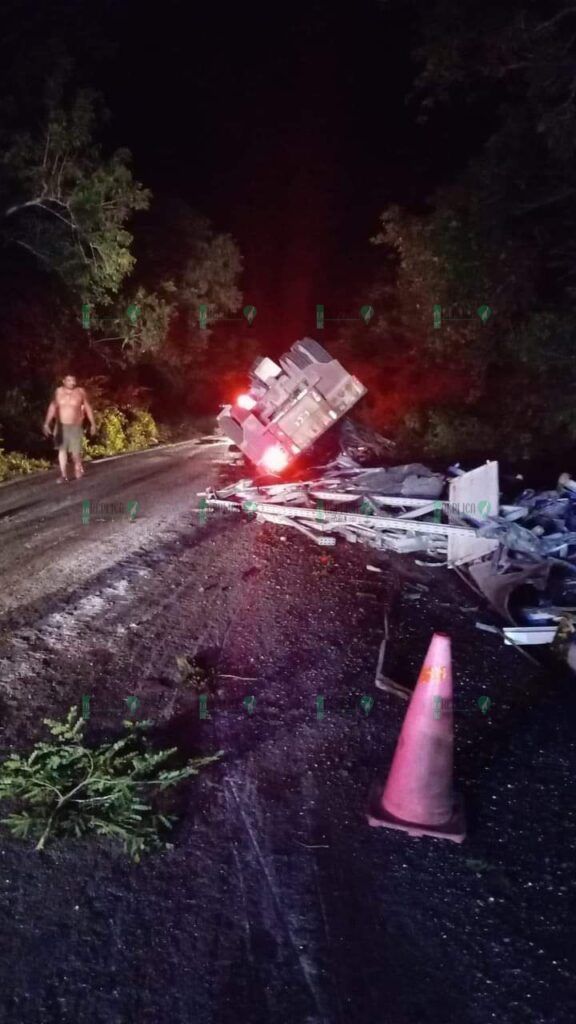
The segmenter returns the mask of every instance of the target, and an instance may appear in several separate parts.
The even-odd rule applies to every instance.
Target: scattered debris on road
[[[336,547],[338,541],[364,545],[377,551],[404,554],[423,553],[430,561],[417,560],[417,565],[452,568],[507,624],[497,631],[507,646],[550,645],[571,665],[576,659],[576,483],[563,473],[556,490],[539,493],[526,489],[512,505],[500,504],[499,466],[495,460],[468,472],[454,465],[445,476],[418,463],[387,467],[363,467],[345,450],[307,479],[259,486],[247,477],[217,492],[202,492],[202,509],[248,515],[251,519],[297,530],[319,546]],[[378,682],[382,667],[379,663],[376,685],[399,694],[405,688],[384,677]],[[370,452],[368,433],[360,446],[355,426],[347,426],[358,447]],[[416,603],[425,595],[417,588],[405,596]],[[562,623],[562,644],[554,643]],[[367,571],[378,572],[380,567],[367,563]],[[377,439],[375,447],[381,451],[383,439]]]
[[[480,554],[493,550],[498,542],[478,538],[478,516],[463,506],[460,516],[454,512],[454,502],[438,500],[445,485],[445,478],[417,463],[389,468],[367,469],[354,465],[348,455],[340,455],[324,468],[322,476],[291,483],[256,486],[252,480],[244,479],[218,492],[202,492],[202,507],[235,513],[243,511],[255,515],[256,519],[295,528],[318,544],[335,544],[338,536],[352,543],[362,543],[376,549],[404,553],[423,551],[431,555],[449,555],[451,542],[461,561],[468,558],[476,545]],[[496,481],[495,505],[497,501],[497,463],[488,463],[491,475]],[[459,479],[479,474],[477,470]],[[458,493],[465,493],[461,483]],[[441,522],[445,513],[449,521]]]

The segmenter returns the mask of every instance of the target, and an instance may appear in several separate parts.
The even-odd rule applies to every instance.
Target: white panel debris
[[[450,480],[448,517],[452,514],[460,520],[467,518],[474,522],[484,524],[489,516],[497,517],[499,513],[499,475],[497,462],[490,462],[467,473],[463,473]],[[497,541],[489,540],[472,533],[468,537],[454,534],[450,536],[448,544],[448,561],[450,565],[460,565],[473,561],[493,552],[498,545]]]
[[[481,555],[494,548],[496,542],[478,537],[478,521],[482,516],[466,514],[455,521],[455,504],[460,496],[467,507],[471,500],[498,513],[498,465],[493,463],[467,474],[462,473],[451,485],[450,501],[440,500],[445,477],[417,463],[385,468],[362,468],[349,455],[342,453],[324,468],[321,476],[298,482],[256,486],[252,480],[244,479],[217,493],[207,493],[207,508],[253,513],[259,521],[294,527],[318,543],[327,543],[316,536],[317,531],[383,551],[402,553],[424,552],[434,556],[458,553],[468,561],[475,549]],[[383,511],[388,506],[394,514]]]
[[[551,626],[511,627],[505,627],[503,631],[506,637],[505,642],[506,645],[516,644],[525,645],[534,645],[551,644],[556,636],[558,625]]]

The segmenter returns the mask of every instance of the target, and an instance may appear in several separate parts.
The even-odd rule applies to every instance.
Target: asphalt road
[[[49,473],[0,487],[0,747],[26,747],[45,734],[41,723],[89,695],[93,738],[118,732],[129,695],[139,699],[138,713],[157,722],[159,734],[189,753],[225,749],[224,761],[184,787],[182,821],[173,834],[173,848],[133,866],[118,849],[101,841],[53,844],[42,854],[0,833],[0,1011],[4,1020],[21,1024],[233,1024],[489,1024],[566,1024],[574,1020],[574,859],[576,820],[573,802],[576,702],[573,681],[532,670],[519,654],[473,626],[483,611],[460,581],[444,569],[419,567],[411,556],[388,557],[339,541],[332,562],[303,535],[242,517],[218,516],[199,526],[196,491],[235,474],[222,447],[208,449],[189,444],[90,466],[83,481],[59,488]],[[461,846],[368,827],[365,816],[368,788],[387,772],[407,705],[372,686],[385,610],[391,625],[385,672],[412,686],[434,629],[452,635],[456,693],[456,776],[467,806],[468,838]],[[176,656],[202,656],[217,672],[217,687],[208,698],[209,718],[201,719],[197,695],[179,679]],[[493,703],[485,714],[476,701],[487,694]],[[137,519],[131,522],[127,503],[138,501]],[[83,503],[92,501],[89,522],[82,522]],[[360,698],[372,695],[376,703],[368,713]],[[110,519],[101,506],[119,505]]]

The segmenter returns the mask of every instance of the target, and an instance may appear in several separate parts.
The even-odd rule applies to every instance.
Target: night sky
[[[231,231],[245,256],[244,297],[259,308],[259,328],[270,325],[290,344],[300,332],[313,329],[315,303],[325,302],[328,315],[347,315],[364,301],[359,284],[375,255],[367,239],[377,228],[377,214],[402,183],[402,145],[410,127],[403,101],[410,74],[406,29],[384,16],[375,4],[356,4],[354,14],[319,2],[282,9],[266,6],[204,12],[190,19],[188,4],[171,0],[157,13],[133,15],[138,5],[123,5],[116,74],[109,85],[119,140],[128,139],[137,170],[156,193],[176,192],[208,214],[220,230]],[[400,46],[400,59],[390,57],[391,30]]]
[[[454,103],[447,123],[439,115],[432,126],[417,125],[418,108],[405,100],[419,70],[410,55],[418,41],[415,15],[408,6],[367,0],[341,5],[319,1],[282,7],[266,4],[191,8],[189,0],[170,0],[151,6],[130,0],[63,0],[38,6],[36,0],[11,0],[3,13],[4,76],[10,88],[22,74],[22,91],[29,89],[31,64],[40,81],[53,71],[52,53],[62,48],[74,60],[74,85],[101,90],[111,115],[103,140],[106,146],[130,148],[135,178],[151,189],[157,202],[178,197],[212,219],[215,229],[233,234],[244,257],[243,301],[257,305],[259,333],[268,345],[284,347],[315,328],[315,305],[323,302],[328,316],[354,316],[367,299],[366,290],[382,263],[382,253],[368,241],[379,230],[379,213],[391,202],[423,205],[435,187],[453,178],[485,135],[470,114],[454,129]]]
[[[259,330],[268,338],[288,345],[304,333],[314,332],[316,303],[326,304],[326,315],[353,315],[366,300],[365,283],[381,256],[368,240],[378,229],[378,214],[389,201],[423,198],[429,155],[425,131],[415,129],[415,111],[407,109],[404,98],[416,71],[409,58],[413,30],[408,19],[365,0],[344,7],[318,2],[282,7],[261,4],[191,9],[189,2],[170,0],[152,7],[129,0],[74,0],[38,7],[29,1],[11,6],[14,37],[5,32],[11,56],[25,48],[42,70],[51,70],[45,40],[59,38],[75,59],[78,84],[101,90],[111,114],[105,142],[131,149],[135,177],[152,190],[156,199],[177,196],[211,218],[216,229],[232,233],[245,259],[243,298],[257,306]]]

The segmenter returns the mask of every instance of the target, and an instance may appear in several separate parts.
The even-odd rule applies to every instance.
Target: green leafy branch
[[[203,767],[219,759],[223,752],[190,761],[182,767],[168,767],[167,763],[176,752],[176,748],[151,752],[143,732],[151,723],[123,722],[129,732],[119,740],[90,749],[82,744],[86,723],[77,707],[72,707],[64,721],[44,720],[54,738],[53,742],[39,742],[28,756],[12,755],[0,764],[0,799],[9,801],[14,805],[9,815],[1,820],[17,838],[36,838],[36,850],[43,850],[50,837],[80,837],[90,834],[104,835],[120,841],[128,854],[138,862],[142,852],[163,847],[162,829],[170,828],[176,819],[173,815],[161,813],[157,806],[156,795],[193,775],[197,775]]]

